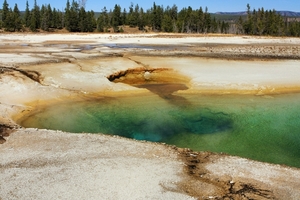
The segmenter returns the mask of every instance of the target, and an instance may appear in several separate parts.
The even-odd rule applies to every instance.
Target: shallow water
[[[181,147],[187,147],[199,151],[205,151],[222,152],[262,161],[300,167],[300,94],[294,94],[266,97],[247,95],[179,95],[171,95],[172,89],[165,95],[160,94],[160,89],[153,90],[150,86],[153,93],[146,95],[123,97],[100,98],[87,101],[67,102],[62,104],[49,106],[31,115],[21,122],[21,126],[62,130],[70,132],[85,132],[113,134],[136,139],[163,142]]]
[[[123,44],[107,43],[109,44],[104,44],[104,46],[111,48],[129,49],[140,49],[157,50],[189,50],[191,45],[185,45],[187,46],[181,45],[169,45],[171,44],[165,45],[156,45],[150,44],[152,45],[142,44]]]

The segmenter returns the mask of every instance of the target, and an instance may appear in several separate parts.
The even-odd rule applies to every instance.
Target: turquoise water
[[[206,151],[221,152],[267,162],[283,164],[300,168],[300,94],[279,95],[271,97],[264,97],[249,95],[182,95],[178,96],[170,94],[163,95],[153,93],[148,95],[112,98],[100,98],[87,101],[81,101],[67,102],[47,107],[27,117],[21,122],[21,126],[60,130],[79,133],[84,132],[113,134],[140,140],[146,140],[171,144],[181,147],[186,147],[198,151]]]

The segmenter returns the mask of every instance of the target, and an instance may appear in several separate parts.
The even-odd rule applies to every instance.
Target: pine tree
[[[54,27],[53,16],[53,12],[50,4],[48,4],[47,8],[47,12],[49,13],[47,13],[49,20],[49,28],[53,28]]]
[[[206,6],[204,16],[204,29],[205,33],[208,33],[210,31],[211,25],[211,17],[209,12],[208,14],[208,9]]]
[[[41,29],[47,31],[49,31],[50,28],[53,27],[52,22],[52,10],[50,4],[48,4],[48,6],[43,5],[41,9],[41,12],[40,13],[42,18],[41,21]]]
[[[173,32],[178,32],[177,24],[176,22],[178,18],[178,7],[174,4],[171,9],[170,12],[170,16],[172,20]]]
[[[278,36],[282,36],[286,35],[284,22],[284,18],[278,13],[274,10],[275,14],[275,23],[277,26],[277,31],[276,35]]]
[[[245,34],[249,34],[252,35],[254,34],[254,30],[253,17],[250,9],[250,5],[248,3],[247,6],[247,19],[244,24],[243,27],[244,25],[244,30]]]
[[[211,22],[211,32],[213,33],[217,33],[218,31],[218,23],[215,17],[213,17],[213,20]],[[222,31],[224,31],[223,28]],[[223,23],[224,25],[224,20]]]
[[[197,24],[197,33],[203,33],[204,31],[204,13],[202,7],[200,7],[200,8],[197,12],[197,19],[198,17]]]
[[[52,13],[52,27],[56,29],[57,27],[58,29],[59,20],[59,16],[57,11],[56,8],[53,8]]]
[[[193,32],[197,32],[198,28],[198,16],[196,11],[192,10],[192,11],[190,15],[190,31]]]
[[[36,22],[36,17],[35,12],[32,11],[31,13],[30,22],[30,27],[29,27],[32,32],[36,32],[37,31]]]
[[[134,10],[133,14],[133,18],[135,19],[134,25],[135,27],[138,26],[140,17],[139,14],[140,16],[140,8],[138,4],[136,4]]]
[[[140,8],[137,22],[137,27],[138,25],[139,30],[144,30],[146,25],[145,13],[143,9],[144,8]]]
[[[36,18],[35,25],[37,29],[40,28],[41,17],[40,14],[40,8],[37,4],[37,1],[35,0],[34,3],[34,11]]]
[[[22,24],[21,15],[19,10],[17,4],[15,4],[13,12],[13,17],[14,31],[20,31],[22,28]]]
[[[41,29],[47,31],[49,30],[48,21],[47,17],[46,16],[46,9],[45,5],[42,5],[40,12],[41,20]]]
[[[2,9],[2,18],[3,26],[5,29],[8,25],[8,19],[10,10],[9,9],[9,5],[6,0],[4,0],[3,6]]]
[[[80,31],[79,22],[79,4],[74,0],[73,0],[71,6],[69,0],[67,0],[67,2],[65,10],[65,26],[68,31],[73,32]]]
[[[151,18],[152,29],[155,31],[161,31],[162,20],[163,16],[163,8],[162,10],[161,6],[157,6],[154,2],[152,10],[152,20]]]
[[[64,25],[66,29],[70,31],[70,16],[71,18],[70,13],[70,4],[69,0],[67,0],[65,11],[64,20]]]
[[[121,25],[121,7],[118,5],[116,3],[112,14],[112,22],[111,24],[114,30],[114,32],[118,32],[119,30],[118,26]]]
[[[124,8],[122,13],[121,20],[121,24],[124,25],[126,24],[127,18],[127,13],[125,8]]]
[[[192,16],[192,11],[193,11],[191,7],[190,6],[186,9],[185,22],[185,32],[190,33],[192,32],[191,27],[192,19],[191,14]]]
[[[87,15],[84,7],[81,7],[79,13],[78,17],[79,19],[79,31],[83,32],[87,32],[87,27],[88,23],[87,19]]]
[[[40,23],[41,19],[40,14],[40,9],[38,5],[37,4],[36,0],[34,2],[34,7],[31,11],[30,23],[30,27],[31,31],[35,32],[36,31],[40,28]]]
[[[7,13],[5,17],[4,25],[5,31],[15,32],[13,31],[15,31],[14,26],[14,14],[12,10],[10,9],[12,8],[9,8]]]
[[[265,19],[264,8],[262,8],[258,10],[257,25],[257,33],[258,35],[262,35],[264,31],[264,23]]]
[[[97,30],[100,32],[106,32],[108,27],[109,27],[109,19],[106,7],[105,6],[102,10],[102,11],[97,20]]]
[[[221,30],[220,29],[221,33],[228,33],[229,28],[229,26],[230,28],[229,23],[227,23],[223,21],[222,22],[221,24],[220,22]]]
[[[25,23],[24,21],[26,27],[29,27],[30,25],[30,17],[31,13],[30,13],[28,1],[26,1],[26,6],[24,18]]]
[[[62,12],[59,10],[58,10],[56,15],[56,19],[57,25],[56,25],[58,29],[60,29],[64,28],[64,16],[63,12]]]
[[[87,32],[87,14],[84,7],[82,6],[81,6],[78,14],[79,24],[78,23],[79,29],[79,31],[82,32]]]
[[[185,31],[185,27],[186,13],[187,8],[186,10],[186,8],[182,8],[180,12],[178,14],[177,27],[179,28],[179,32],[183,33]]]
[[[87,27],[87,32],[93,32],[96,28],[96,20],[94,15],[94,11],[88,11],[87,14],[87,22],[86,29]]]
[[[129,12],[127,18],[127,24],[131,27],[135,27],[137,24],[137,20],[134,15],[134,5],[132,2],[129,8]]]
[[[163,17],[162,24],[162,31],[167,32],[173,32],[173,28],[172,19],[166,12]]]

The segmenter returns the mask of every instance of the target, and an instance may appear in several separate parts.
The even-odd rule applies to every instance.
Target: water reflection
[[[185,84],[171,83],[161,83],[159,84],[149,84],[133,85],[136,87],[140,88],[144,88],[157,95],[163,99],[166,100],[175,105],[180,106],[180,107],[189,105],[189,102],[182,96],[172,94],[180,90],[187,90],[188,88]]]

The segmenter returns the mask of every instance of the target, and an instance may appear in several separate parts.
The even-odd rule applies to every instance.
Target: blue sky
[[[263,7],[266,9],[274,9],[280,11],[284,10],[300,12],[300,0],[171,0],[157,0],[154,2],[158,5],[163,5],[164,7],[171,6],[175,4],[178,6],[179,10],[185,7],[191,6],[194,10],[202,6],[203,8],[208,7],[208,11],[213,13],[221,11],[228,12],[245,11],[247,3],[250,3],[251,9],[255,8],[256,9]],[[117,4],[121,6],[122,10],[124,8],[128,9],[132,1],[133,5],[137,4],[145,9],[151,8],[153,4],[154,0],[128,0],[130,1],[122,0],[86,0],[86,10],[100,11],[105,5],[109,11],[109,9],[113,9],[114,5]],[[67,0],[56,0],[52,1],[46,0],[37,0],[37,4],[41,6],[41,5],[50,3],[51,6],[61,10],[64,10]],[[25,10],[26,0],[6,0],[12,9],[16,2],[20,10]],[[28,0],[31,9],[33,5],[35,0]],[[2,2],[1,5],[2,8]]]

